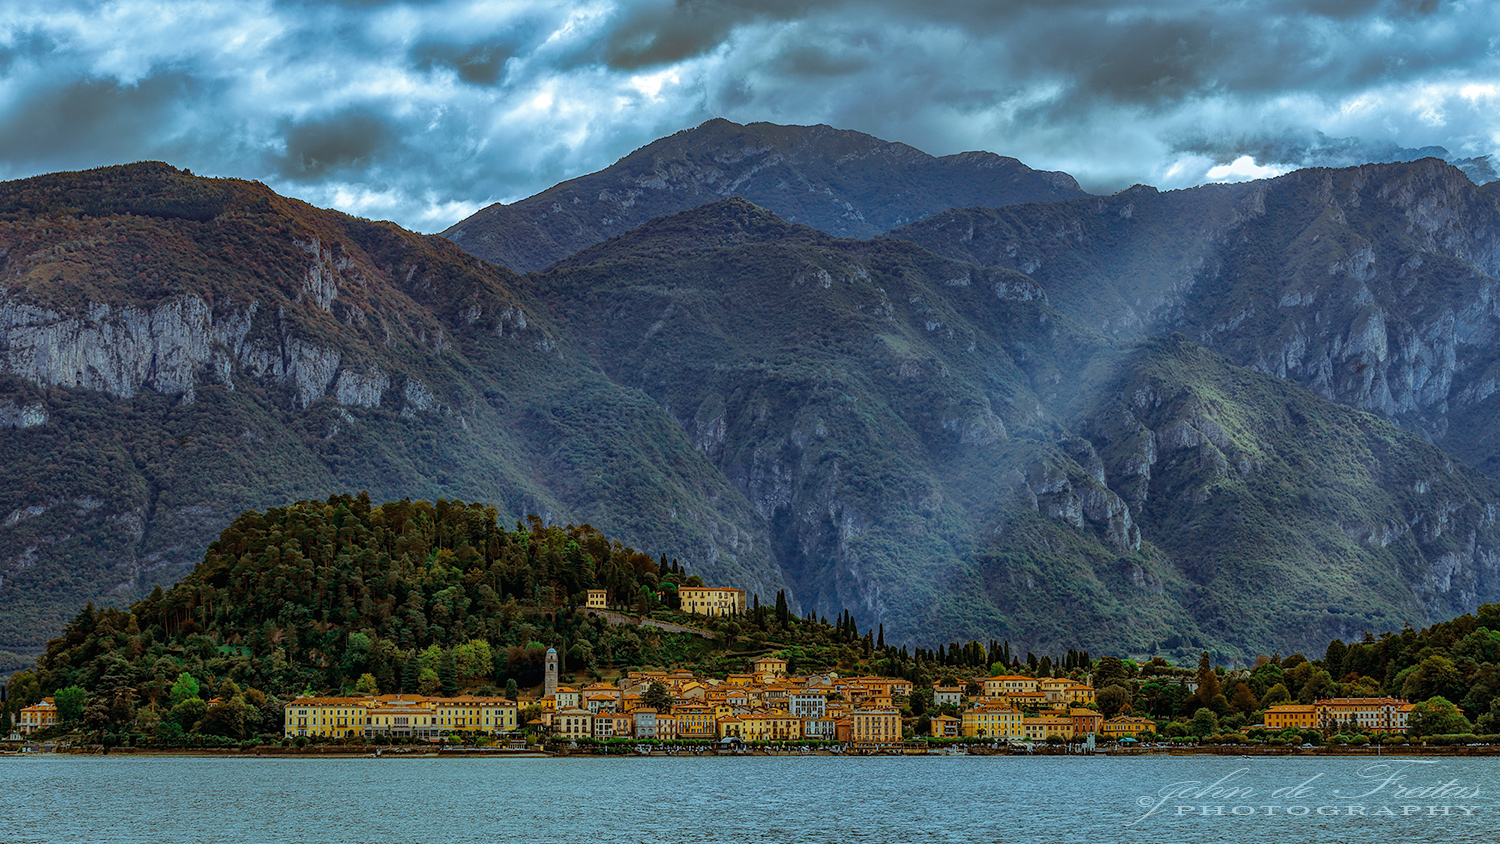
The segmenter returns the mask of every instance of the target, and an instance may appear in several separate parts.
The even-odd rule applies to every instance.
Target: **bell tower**
[[[555,648],[548,648],[545,657],[545,674],[543,696],[554,696],[558,687],[558,656]]]

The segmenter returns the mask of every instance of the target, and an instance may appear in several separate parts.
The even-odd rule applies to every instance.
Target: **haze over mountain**
[[[518,271],[536,270],[651,219],[731,196],[744,197],[792,222],[808,225],[839,237],[867,238],[949,208],[979,205],[996,206],[1085,196],[1075,180],[1065,173],[1035,171],[1016,160],[981,151],[936,158],[904,144],[887,142],[861,133],[824,126],[783,126],[767,123],[737,124],[718,118],[643,147],[602,171],[573,179],[510,205],[493,204],[442,233],[472,254]]]
[[[959,184],[991,170],[1077,197],[1072,181],[986,158],[945,161],[854,133],[716,122],[659,142],[662,151],[553,189],[560,212],[518,202],[514,230],[492,214],[496,242],[561,253],[548,271],[521,276],[464,254],[448,241],[311,208],[253,183],[202,179],[157,163],[51,176],[0,185],[0,452],[13,470],[0,486],[0,649],[30,651],[85,599],[120,602],[181,574],[238,511],[365,488],[377,499],[454,497],[495,503],[504,516],[590,523],[649,553],[680,557],[705,578],[769,595],[786,587],[795,608],[831,617],[844,608],[894,641],[1006,638],[1025,649],[1242,657],[1456,616],[1500,595],[1500,485],[1388,419],[1449,444],[1489,406],[1494,329],[1495,193],[1437,162],[1296,173],[1271,182],[946,211],[873,240],[844,239],[717,190],[736,179],[833,225],[887,229],[924,204],[989,195],[1009,183]],[[909,185],[907,211],[882,199],[881,185]],[[622,214],[653,215],[609,238]],[[650,169],[666,186],[625,188]]]
[[[799,600],[817,610],[847,606],[905,640],[939,629],[963,638],[991,631],[1051,650],[1074,641],[1136,653],[1195,646],[1242,655],[1265,642],[1293,649],[1415,619],[1443,618],[1477,595],[1497,594],[1500,487],[1416,437],[1267,375],[1235,366],[1179,336],[1137,347],[1088,330],[1051,307],[1046,290],[1022,273],[945,260],[899,240],[843,241],[786,222],[741,200],[727,200],[655,221],[525,279],[565,329],[577,334],[614,381],[645,391],[670,413],[770,526],[777,560]]]
[[[1244,365],[1305,384],[1323,396],[1394,420],[1493,476],[1500,476],[1500,228],[1496,186],[1477,187],[1458,170],[1433,158],[1411,163],[1300,171],[1267,181],[1166,192],[1140,187],[1110,197],[1020,208],[953,210],[891,233],[950,257],[1027,272],[1061,312],[1111,337],[1136,338],[1176,330]]]

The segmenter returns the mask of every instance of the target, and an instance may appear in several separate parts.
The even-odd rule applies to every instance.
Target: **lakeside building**
[[[333,737],[340,738],[362,736],[367,723],[367,717],[373,698],[319,697],[305,697],[296,699],[286,706],[284,718],[287,736]],[[428,717],[436,717],[429,710]]]
[[[21,709],[16,724],[17,731],[20,735],[25,736],[42,729],[56,726],[59,722],[58,713],[54,698],[46,697],[37,703]]]
[[[607,609],[608,605],[608,594],[606,589],[587,589],[586,596],[585,609]]]
[[[517,728],[518,708],[516,703],[505,698],[465,696],[450,698],[437,698],[396,694],[371,697],[304,697],[293,700],[285,707],[284,734],[288,737],[397,737],[436,738],[446,732],[496,734],[511,732]]]
[[[901,717],[897,711],[889,709],[860,709],[853,712],[849,717],[850,725],[849,741],[857,745],[876,745],[897,743],[903,740]]]
[[[1318,729],[1319,719],[1316,706],[1309,704],[1285,704],[1269,707],[1264,714],[1265,727],[1269,730],[1278,731],[1290,728],[1302,730]]]
[[[1332,698],[1315,700],[1313,704],[1317,712],[1319,729],[1336,731],[1351,723],[1360,731],[1385,733],[1406,732],[1410,714],[1415,706],[1404,699],[1385,697],[1379,698],[1366,697],[1362,698]]]
[[[1116,739],[1146,733],[1156,733],[1156,723],[1152,719],[1139,717],[1118,716],[1101,722],[1099,728],[1099,735],[1107,739]]]
[[[945,715],[931,717],[930,735],[936,738],[957,738],[960,734],[962,722],[960,718]]]
[[[965,711],[961,714],[960,725],[961,736],[968,738],[990,738],[1007,739],[1024,737],[1023,715],[1020,711],[1007,706],[986,706]]]
[[[1357,730],[1369,733],[1405,733],[1409,727],[1409,717],[1415,706],[1404,699],[1388,697],[1362,697],[1358,698],[1329,698],[1316,700],[1311,704],[1284,704],[1270,707],[1265,712],[1265,729],[1274,731],[1287,729],[1337,731],[1345,728],[1352,723]]]

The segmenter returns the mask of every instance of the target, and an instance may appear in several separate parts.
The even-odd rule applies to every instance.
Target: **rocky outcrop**
[[[13,295],[0,298],[0,371],[40,386],[62,386],[90,389],[128,400],[144,390],[193,398],[195,384],[219,383],[233,390],[237,376],[267,379],[291,386],[298,407],[306,408],[326,396],[343,406],[380,407],[393,379],[378,365],[363,368],[346,365],[342,352],[303,340],[278,319],[269,330],[251,331],[260,308],[255,304],[212,308],[201,297],[179,296],[155,307],[98,305],[77,316],[19,303]],[[10,400],[0,400],[0,427],[26,427],[46,422],[46,406],[39,402],[18,407]],[[430,387],[416,379],[407,378],[402,392],[403,410],[409,414],[433,409],[439,405]]]

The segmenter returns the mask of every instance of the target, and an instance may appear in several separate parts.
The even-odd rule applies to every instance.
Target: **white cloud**
[[[1215,166],[1207,170],[1205,177],[1212,182],[1236,182],[1272,178],[1288,172],[1291,168],[1273,165],[1258,165],[1250,155],[1243,155],[1228,164]]]

